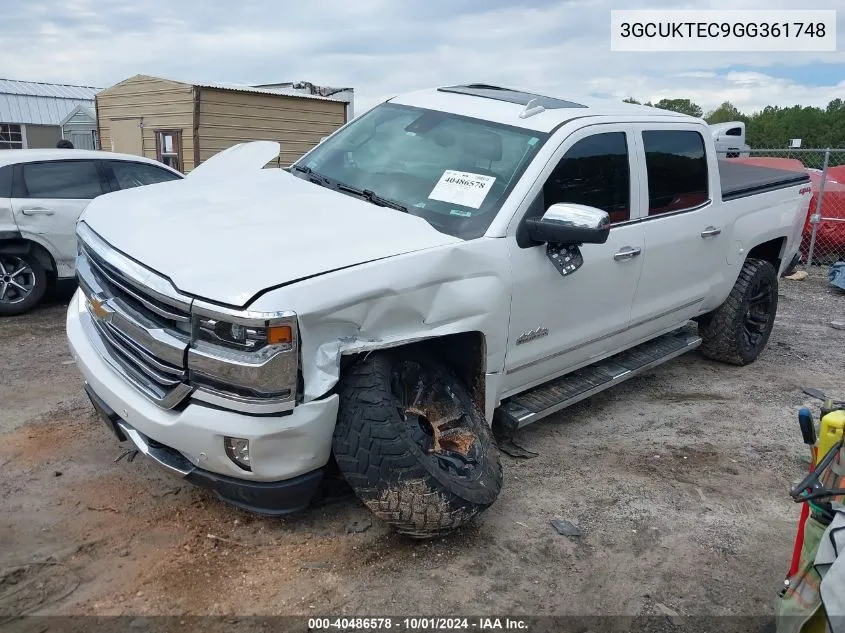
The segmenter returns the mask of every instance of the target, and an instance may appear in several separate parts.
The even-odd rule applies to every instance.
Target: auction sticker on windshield
[[[476,209],[480,207],[496,179],[495,177],[472,173],[453,170],[446,170],[441,177],[429,195],[429,199],[455,204]]]

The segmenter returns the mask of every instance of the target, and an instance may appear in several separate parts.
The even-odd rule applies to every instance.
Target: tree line
[[[762,110],[748,114],[741,112],[732,104],[726,101],[717,108],[705,114],[700,106],[689,99],[663,99],[655,103],[647,102],[644,105],[665,109],[705,119],[710,124],[732,121],[743,121],[746,125],[746,142],[753,148],[787,148],[790,139],[801,138],[803,148],[845,148],[845,102],[840,98],[833,99],[825,108],[795,105],[790,107],[768,106]],[[640,104],[635,98],[627,98],[624,102]]]

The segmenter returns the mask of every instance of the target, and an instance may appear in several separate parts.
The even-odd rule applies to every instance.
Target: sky
[[[835,97],[845,98],[845,0],[817,0],[812,9],[838,8],[838,53],[634,53],[610,51],[610,9],[628,8],[798,9],[808,5],[794,0],[673,1],[655,0],[632,6],[627,0],[352,0],[242,0],[9,0],[0,25],[0,74],[4,78],[106,87],[139,73],[191,82],[262,83],[298,81],[356,89],[356,114],[393,95],[406,91],[458,83],[490,83],[567,98],[590,96],[658,101],[662,98],[689,98],[708,111],[727,100],[746,113],[771,105],[825,105]]]

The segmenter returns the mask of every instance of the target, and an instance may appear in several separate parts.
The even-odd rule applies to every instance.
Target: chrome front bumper
[[[193,484],[212,491],[222,501],[256,513],[276,516],[288,514],[304,509],[315,495],[323,478],[322,468],[286,480],[275,482],[252,482],[219,475],[196,467],[177,451],[152,440],[120,418],[86,383],[86,391],[95,409],[120,442],[129,440],[139,452],[173,475],[184,479]]]
[[[258,416],[207,405],[189,396],[178,408],[165,409],[153,403],[122,376],[118,369],[106,361],[96,346],[97,338],[89,335],[91,316],[86,309],[84,296],[79,291],[68,308],[67,333],[70,347],[78,367],[93,393],[128,426],[141,434],[152,448],[158,443],[177,452],[198,469],[237,479],[258,482],[276,482],[296,477],[323,467],[329,460],[338,404],[337,395],[297,405],[291,412]],[[252,472],[245,471],[233,462],[225,452],[224,439],[227,435],[249,440]]]

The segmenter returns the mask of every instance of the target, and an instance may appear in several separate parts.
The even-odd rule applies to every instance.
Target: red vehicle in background
[[[821,221],[818,226],[814,247],[813,258],[817,261],[834,261],[845,258],[845,165],[828,168],[825,183],[820,211]],[[761,157],[729,158],[728,161],[792,171],[805,171],[810,176],[813,193],[804,227],[802,241],[800,249],[802,260],[806,261],[812,234],[812,225],[809,217],[816,212],[821,182],[822,173],[820,169],[806,168],[800,160],[792,158]]]

